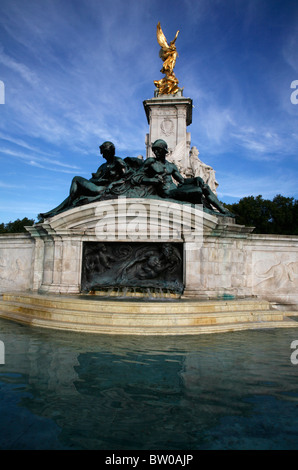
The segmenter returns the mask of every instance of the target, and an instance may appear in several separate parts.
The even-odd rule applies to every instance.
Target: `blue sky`
[[[0,105],[0,223],[25,217],[36,219],[38,213],[52,209],[67,196],[72,176],[79,175],[89,178],[102,162],[98,147],[105,140],[113,140],[119,157],[145,155],[145,135],[149,131],[142,101],[153,97],[155,80],[162,78],[156,29],[158,20],[169,42],[181,30],[176,43],[179,56],[176,63],[175,72],[185,96],[193,99],[193,123],[187,128],[191,135],[191,144],[199,149],[201,159],[215,169],[219,184],[218,195],[222,201],[233,202],[244,196],[259,195],[270,199],[279,194],[298,199],[298,105],[291,103],[291,83],[298,78],[298,0],[11,0],[0,0],[0,79],[5,85],[5,103]]]

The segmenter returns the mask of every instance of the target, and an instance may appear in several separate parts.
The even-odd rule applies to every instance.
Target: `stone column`
[[[61,289],[68,293],[79,293],[81,285],[81,276],[82,254],[82,241],[81,237],[70,237],[65,239],[63,243],[63,251],[61,285]]]
[[[146,158],[154,156],[151,149],[151,144],[158,139],[162,139],[166,141],[170,152],[174,150],[178,144],[185,144],[185,158],[188,157],[190,148],[190,133],[187,132],[187,126],[191,124],[192,120],[192,100],[189,98],[184,98],[182,95],[182,90],[176,95],[161,95],[145,101],[143,103],[149,126],[149,133],[146,137]]]
[[[53,280],[54,260],[54,251],[55,247],[54,242],[52,238],[46,238],[44,244],[44,263],[43,270],[44,268],[43,279],[43,284],[49,285],[52,284]]]
[[[54,235],[52,239],[47,241],[48,247],[45,251],[44,264],[44,280],[41,286],[40,290],[44,292],[59,293],[80,293],[81,275],[81,262],[82,242],[81,237],[72,237],[69,235],[65,234],[63,235]]]
[[[34,259],[32,269],[33,276],[32,291],[38,291],[43,281],[44,269],[44,247],[45,249],[44,240],[44,232],[37,227],[33,226],[26,227],[25,229],[30,233],[34,240],[35,247],[34,252]]]

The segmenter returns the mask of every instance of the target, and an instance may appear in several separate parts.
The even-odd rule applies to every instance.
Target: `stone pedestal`
[[[198,158],[199,152],[196,147],[191,147],[191,133],[187,132],[187,128],[192,122],[192,112],[193,104],[191,98],[184,98],[181,90],[175,95],[158,95],[153,98],[143,102],[149,126],[149,132],[146,136],[145,142],[146,146],[146,158],[154,157],[151,147],[152,143],[159,138],[167,141],[169,153],[166,158],[176,165],[182,176],[186,178],[199,176],[208,184],[212,191],[216,194],[218,183],[215,177],[215,172],[213,168],[203,162]]]
[[[185,149],[185,162],[183,162],[186,168],[188,165],[187,156],[189,155],[190,147],[190,133],[186,131],[188,126],[192,123],[192,99],[182,97],[182,92],[176,95],[160,95],[151,99],[147,100],[143,102],[149,126],[149,134],[146,135],[146,157],[155,157],[151,149],[151,144],[158,139],[162,139],[167,142],[170,153],[176,148],[178,144],[183,145]]]
[[[144,243],[149,246],[160,243],[179,244],[184,245],[184,253],[182,257],[184,261],[182,286],[188,278],[188,268],[192,253],[198,251],[203,241],[203,234],[217,227],[218,221],[216,216],[203,213],[201,208],[196,209],[190,206],[156,199],[128,199],[124,198],[99,202],[72,209],[27,229],[35,241],[35,256],[33,270],[33,290],[38,292],[72,294],[81,292],[82,264],[83,243],[93,243],[120,242],[130,246],[134,243]]]

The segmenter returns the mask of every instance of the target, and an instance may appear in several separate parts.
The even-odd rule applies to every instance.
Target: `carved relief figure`
[[[135,257],[125,266],[119,278],[122,281],[131,275],[137,279],[153,279],[158,277],[161,273],[165,273],[167,271],[172,272],[181,262],[181,258],[178,250],[166,242],[158,251],[154,248],[149,249],[145,246],[142,250],[137,252]]]
[[[176,292],[181,293],[184,287],[182,277],[182,257],[177,247],[172,244],[164,243],[109,243],[90,242],[85,244],[83,256],[82,287],[83,291],[97,290],[102,288],[125,287],[139,288],[145,290],[148,288],[167,289]]]
[[[298,286],[298,262],[291,262],[272,260],[273,263],[269,268],[264,271],[265,261],[262,260],[255,263],[253,272],[254,276],[254,287],[261,291],[265,291],[267,290],[271,292],[275,291],[277,294],[280,293],[297,290]]]

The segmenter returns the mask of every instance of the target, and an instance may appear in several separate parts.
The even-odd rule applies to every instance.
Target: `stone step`
[[[272,309],[269,302],[252,300],[230,301],[210,301],[140,302],[100,300],[88,300],[79,296],[69,296],[69,297],[32,294],[7,293],[2,295],[0,302],[0,317],[35,326],[75,331],[108,334],[165,335],[179,335],[234,331],[245,329],[287,327],[298,327],[298,321],[287,318],[293,312],[286,312]]]
[[[141,313],[149,315],[169,312],[178,314],[183,312],[192,313],[197,313],[202,312],[208,313],[259,310],[272,310],[269,301],[251,299],[231,300],[214,300],[210,301],[194,300],[172,300],[166,301],[154,300],[150,301],[130,300],[114,300],[90,297],[89,299],[84,296],[41,295],[37,294],[4,293],[2,296],[3,301],[19,302],[31,305],[43,306],[51,308],[61,308],[69,310],[96,312],[113,312],[118,313],[120,308],[122,313]]]
[[[28,324],[32,326],[60,330],[67,330],[75,332],[93,333],[100,334],[125,335],[140,335],[149,336],[158,335],[162,336],[177,335],[193,335],[219,333],[256,329],[289,328],[298,327],[298,323],[287,319],[280,321],[255,322],[235,323],[198,326],[180,326],[164,327],[155,325],[150,327],[140,326],[135,327],[114,325],[113,327],[105,325],[91,324],[83,325],[79,323],[73,323],[69,322],[48,320],[37,318],[33,316],[26,316],[15,314],[10,314],[8,319],[18,322]]]
[[[150,305],[147,306],[148,311],[143,313],[132,309],[128,312],[122,310],[122,304],[118,304],[118,312],[105,310],[101,311],[78,310],[72,309],[64,309],[63,306],[43,306],[26,304],[16,301],[1,301],[0,306],[1,312],[9,314],[14,313],[25,316],[32,316],[36,318],[86,324],[124,325],[133,326],[147,326],[158,325],[162,326],[189,325],[207,325],[223,323],[263,321],[282,321],[284,317],[284,313],[276,310],[257,310],[210,312],[189,312],[183,309],[180,313],[172,312],[171,308],[166,312],[150,312]]]

